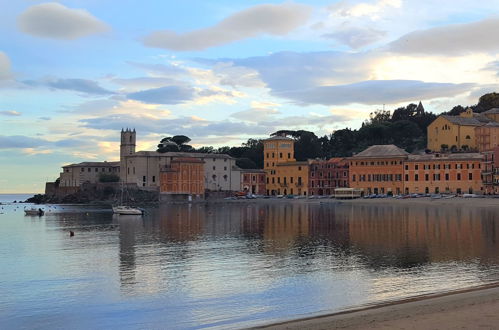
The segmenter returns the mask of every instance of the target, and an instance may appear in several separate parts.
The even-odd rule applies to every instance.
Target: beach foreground
[[[398,303],[348,312],[321,316],[274,324],[262,327],[260,329],[394,329],[474,329],[478,328],[489,329],[499,329],[499,286],[470,290],[464,290],[457,293],[440,295],[424,298],[411,299]]]

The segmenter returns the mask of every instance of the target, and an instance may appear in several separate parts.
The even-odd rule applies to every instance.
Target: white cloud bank
[[[257,36],[266,34],[282,36],[287,34],[298,27],[306,23],[311,13],[311,8],[307,6],[293,3],[285,3],[277,5],[269,4],[258,5],[238,12],[226,18],[214,26],[196,30],[180,34],[170,30],[155,31],[142,39],[145,46],[169,49],[179,51],[197,51]]]
[[[494,52],[499,51],[499,35],[497,32],[499,29],[499,18],[495,17],[469,23],[459,24],[454,24],[413,32],[405,35],[388,45],[389,50],[394,52],[407,54],[436,55],[459,55],[480,52]]]
[[[90,35],[105,32],[110,28],[107,25],[92,15],[87,11],[83,9],[72,9],[58,3],[51,2],[32,6],[18,16],[17,22],[18,28],[23,32],[38,37],[67,40],[73,40]]]

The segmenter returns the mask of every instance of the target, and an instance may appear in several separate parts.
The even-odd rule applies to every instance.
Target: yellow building
[[[457,116],[441,115],[430,124],[427,129],[428,143],[428,149],[435,151],[439,151],[443,149],[474,149],[477,147],[477,143],[475,133],[475,128],[483,125],[491,121],[487,116],[474,113],[469,107],[466,111]]]
[[[308,162],[305,161],[301,162],[296,161],[294,157],[294,140],[284,136],[275,136],[263,141],[264,145],[264,169],[266,173],[266,191],[267,195],[302,195],[306,196],[308,193]]]

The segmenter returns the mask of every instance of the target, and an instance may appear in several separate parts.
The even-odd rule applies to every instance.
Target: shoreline
[[[288,320],[252,327],[252,329],[345,329],[349,330],[356,329],[425,329],[430,328],[447,329],[484,327],[490,329],[498,327],[499,323],[499,282],[454,291],[418,296],[390,302],[381,303],[373,306],[361,307],[343,311]]]

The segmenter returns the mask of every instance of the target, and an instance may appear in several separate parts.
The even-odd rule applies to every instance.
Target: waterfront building
[[[263,141],[264,147],[264,169],[266,173],[266,195],[300,195],[307,196],[308,190],[308,161],[297,161],[294,157],[294,140],[285,136],[274,136]]]
[[[311,160],[309,163],[309,188],[308,186],[309,195],[334,195],[334,188],[341,187],[349,187],[349,173],[348,175],[349,167],[348,162],[342,158],[332,158],[328,160]]]
[[[404,185],[406,194],[413,193],[451,193],[455,194],[470,193],[484,193],[481,174],[482,168],[483,155],[479,153],[448,153],[444,154],[436,153],[434,154],[412,155],[408,155],[404,163]]]
[[[62,167],[62,171],[59,176],[59,187],[79,187],[85,183],[98,183],[103,175],[115,175],[119,180],[120,170],[120,162],[105,162],[85,162],[66,165]]]
[[[156,151],[141,151],[135,152],[135,146],[136,134],[135,130],[126,130],[121,132],[121,141],[120,154],[121,178],[123,182],[130,184],[135,184],[141,189],[158,191],[160,187],[160,169],[170,167],[173,160],[180,158],[198,158],[204,161],[204,186],[207,191],[241,191],[241,169],[236,166],[236,159],[226,154],[195,153],[177,152],[172,152],[160,153]]]
[[[499,194],[499,146],[497,146],[492,149],[482,152],[483,157],[482,174],[482,178],[484,189],[486,194]]]
[[[258,169],[241,169],[241,186],[243,191],[253,194],[262,195],[266,195],[266,174],[264,170]]]
[[[403,179],[404,171],[404,162],[407,158],[408,153],[404,150],[394,145],[373,145],[365,150],[349,158],[349,182],[351,188],[359,188],[364,189],[364,194],[390,194],[397,195],[403,193],[404,189],[404,183]]]
[[[171,160],[170,164],[161,168],[159,180],[160,182],[160,200],[164,200],[171,199],[172,195],[194,196],[199,199],[204,197],[204,193],[205,189],[204,184],[204,161],[199,158],[189,157],[180,157]]]

